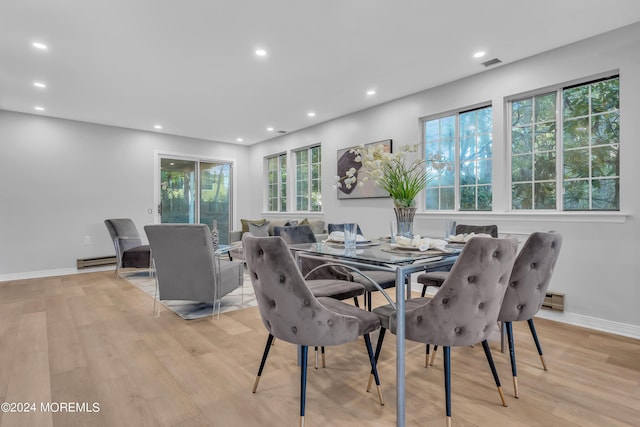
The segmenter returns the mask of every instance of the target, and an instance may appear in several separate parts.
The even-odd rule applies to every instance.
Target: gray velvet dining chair
[[[151,275],[152,269],[150,250],[149,245],[143,244],[137,229],[133,221],[129,218],[110,218],[103,221],[111,237],[116,254],[116,263],[115,276],[118,277],[121,268],[143,268],[148,269]]]
[[[357,274],[350,274],[348,279],[360,283],[365,287],[364,302],[365,308],[370,311],[372,310],[372,293],[378,291],[378,288],[387,289],[395,287],[396,280],[395,273],[386,271],[377,270],[361,269],[363,275]],[[329,234],[334,231],[344,231],[344,223],[329,223],[328,228]],[[364,236],[359,224],[356,224],[358,234]],[[372,280],[375,284],[371,282]]]
[[[530,235],[520,251],[516,259],[497,321],[503,322],[506,330],[512,371],[515,398],[519,397],[515,351],[512,326],[512,322],[519,321],[527,321],[530,330],[544,370],[547,370],[542,349],[536,331],[533,318],[542,305],[561,250],[563,240],[561,234],[555,233],[534,232]]]
[[[471,240],[466,244],[441,287],[432,298],[418,298],[407,300],[405,307],[405,339],[428,344],[442,346],[444,355],[444,377],[446,416],[447,426],[451,426],[451,372],[450,347],[469,346],[481,343],[499,393],[502,404],[506,406],[505,398],[487,339],[492,332],[497,329],[497,320],[513,265],[518,243],[510,239],[496,239],[484,237],[478,237]],[[385,329],[395,333],[397,313],[390,304],[373,310],[380,318],[382,327],[376,349],[376,357],[379,358]]]
[[[306,394],[308,346],[334,346],[354,341],[363,335],[371,367],[378,389],[380,404],[384,404],[374,356],[369,334],[380,328],[380,321],[376,315],[335,299],[326,297],[316,297],[307,285],[285,241],[280,236],[266,237],[255,237],[245,233],[243,240],[246,261],[252,285],[254,289],[262,321],[269,334],[252,391],[256,392],[274,338],[300,346],[300,425],[304,426]]]
[[[423,285],[421,296],[424,297],[427,289],[430,286],[438,288],[442,285],[449,271],[433,271],[420,274],[416,279],[417,282]],[[461,234],[468,234],[472,233],[479,234],[487,234],[494,238],[498,238],[498,229],[497,225],[476,225],[458,224],[455,229],[456,235]]]
[[[353,280],[346,267],[303,257],[300,261],[300,268],[308,286],[316,297],[328,297],[340,300],[353,298],[354,304],[359,308],[358,296],[365,294],[365,285]],[[274,235],[281,237],[288,245],[308,243],[318,243],[310,225],[303,224],[294,226],[274,226]],[[325,350],[323,346],[321,350],[322,368],[326,367]],[[318,366],[318,350],[316,347],[315,351],[316,369]]]

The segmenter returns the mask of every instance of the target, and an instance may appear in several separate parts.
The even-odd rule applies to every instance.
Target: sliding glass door
[[[212,227],[213,221],[217,221],[220,238],[220,243],[228,243],[229,226],[231,222],[232,192],[232,164],[228,163],[193,159],[180,159],[160,157],[160,203],[159,210],[161,223],[202,223]]]

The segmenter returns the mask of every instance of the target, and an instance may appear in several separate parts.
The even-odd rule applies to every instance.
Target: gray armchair
[[[380,327],[380,322],[376,315],[332,298],[315,296],[306,283],[285,241],[280,237],[255,237],[245,233],[243,240],[247,265],[263,323],[269,334],[253,389],[256,392],[274,337],[299,346],[301,350],[300,426],[304,426],[308,346],[327,346],[338,345],[354,341],[363,336],[366,345],[372,372],[377,384],[380,403],[383,404],[379,380],[369,334]]]
[[[509,239],[496,239],[479,237],[471,240],[466,244],[443,284],[433,298],[419,298],[407,300],[405,308],[405,339],[444,347],[444,374],[447,426],[451,426],[450,347],[461,346],[468,346],[481,343],[494,378],[503,406],[507,406],[487,339],[490,333],[497,328],[497,321],[513,265],[518,243]],[[388,329],[394,334],[396,330],[396,313],[391,305],[375,308],[373,312],[380,317],[382,327],[376,351],[378,356],[384,335],[384,330]]]
[[[219,314],[221,298],[241,286],[243,281],[243,263],[222,260],[214,251],[209,227],[205,224],[158,224],[144,226],[149,241],[156,270],[157,292],[157,300],[180,300],[210,302],[214,303],[213,313],[217,309]]]
[[[118,219],[107,219],[104,221],[113,242],[116,253],[116,265],[115,276],[118,277],[120,268],[144,268],[151,269],[151,264],[150,249],[149,245],[143,245],[136,227],[132,220],[128,218],[122,218]]]

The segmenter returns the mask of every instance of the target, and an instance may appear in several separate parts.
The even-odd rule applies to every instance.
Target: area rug
[[[250,280],[246,271],[244,274],[243,286],[226,295],[221,299],[220,310],[221,314],[256,306],[257,303]],[[213,303],[192,301],[172,300],[159,301],[165,307],[186,320],[192,320],[212,316]],[[156,283],[154,277],[150,277],[147,271],[122,272],[120,276],[153,298],[155,297]]]

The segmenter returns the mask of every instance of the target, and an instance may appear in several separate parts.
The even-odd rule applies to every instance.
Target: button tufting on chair
[[[515,397],[518,397],[517,371],[512,328],[512,321],[527,321],[535,343],[544,370],[547,370],[541,347],[535,329],[533,318],[542,305],[562,246],[562,235],[555,233],[545,233],[537,232],[531,234],[523,246],[515,262],[511,277],[512,283],[518,283],[518,287],[512,286],[507,289],[498,319],[499,321],[504,322],[509,345]]]
[[[467,242],[441,287],[432,298],[416,298],[408,300],[405,309],[405,335],[406,339],[427,344],[427,361],[429,345],[444,346],[444,358],[445,388],[447,425],[451,424],[450,346],[470,346],[481,342],[503,405],[506,403],[487,339],[497,325],[498,315],[507,285],[507,280],[499,280],[510,275],[518,243],[510,239],[500,239],[477,237]],[[396,333],[396,313],[386,305],[373,310],[380,318],[382,325],[388,325],[391,332]],[[381,329],[378,348],[381,347],[385,329]],[[502,254],[494,259],[490,255],[497,252]],[[476,310],[477,305],[482,305],[484,310]],[[455,301],[450,298],[452,293],[456,294]],[[473,282],[475,286],[468,286],[468,282]],[[452,323],[458,325],[451,328]]]
[[[304,426],[308,346],[320,346],[337,345],[352,342],[363,336],[372,370],[376,382],[380,404],[384,404],[374,355],[369,334],[380,328],[380,320],[376,315],[332,298],[316,297],[304,279],[285,241],[280,237],[255,237],[245,233],[243,237],[247,267],[250,272],[259,273],[261,280],[257,281],[255,273],[251,275],[261,318],[269,334],[253,389],[255,394],[266,362],[269,351],[274,338],[297,345],[300,349],[300,424]],[[270,311],[266,303],[270,300],[276,301],[280,309]],[[260,260],[255,254],[255,248],[259,245],[265,250]],[[279,284],[282,276],[286,277],[286,287]]]

